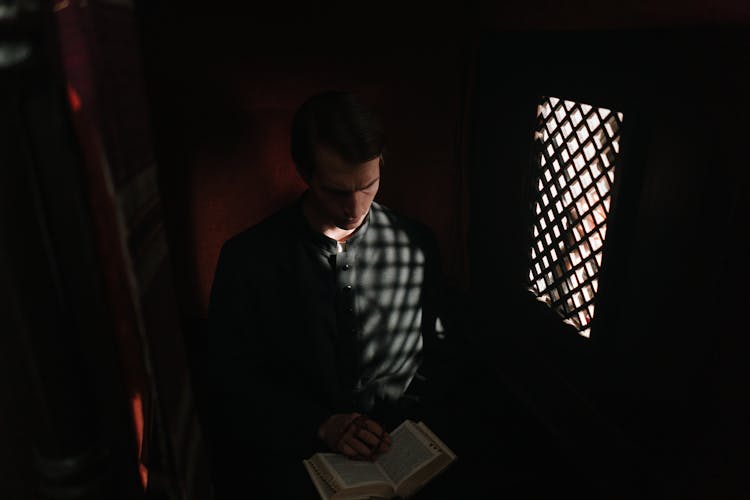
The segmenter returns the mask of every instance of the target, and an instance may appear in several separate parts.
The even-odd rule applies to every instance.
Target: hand
[[[365,416],[358,413],[349,413],[347,414],[335,414],[328,418],[319,428],[319,436],[328,446],[332,450],[353,459],[360,460],[372,460],[379,454],[388,452],[392,443],[392,438],[379,424]]]

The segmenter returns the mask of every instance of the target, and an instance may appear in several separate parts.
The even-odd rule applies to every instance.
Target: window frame
[[[607,232],[598,279],[595,316],[590,324],[591,334],[588,340],[560,322],[559,330],[542,334],[554,349],[561,337],[571,333],[594,349],[618,342],[608,331],[617,331],[607,325],[620,314],[617,287],[609,285],[623,279],[625,274],[640,195],[643,159],[647,146],[648,132],[641,117],[648,111],[649,103],[640,101],[649,83],[638,67],[637,51],[630,45],[644,36],[643,32],[591,31],[573,31],[487,33],[480,37],[475,92],[472,109],[471,176],[470,184],[471,202],[470,238],[471,282],[476,290],[489,290],[495,287],[497,301],[513,300],[514,294],[528,292],[528,268],[532,224],[536,221],[529,206],[537,188],[535,184],[534,132],[537,124],[536,108],[543,96],[553,96],[623,113],[624,120],[607,224]],[[590,43],[586,58],[575,61],[557,60],[541,66],[535,57],[559,46],[574,46]],[[486,231],[503,231],[505,238],[486,238]],[[622,64],[612,64],[610,54],[622,54]],[[502,193],[493,192],[494,186],[509,185]],[[476,263],[498,261],[489,269]],[[488,213],[488,200],[498,205]],[[486,240],[496,251],[483,247]]]

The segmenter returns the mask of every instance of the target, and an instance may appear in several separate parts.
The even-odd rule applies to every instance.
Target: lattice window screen
[[[529,285],[532,292],[559,313],[566,322],[576,327],[582,336],[589,337],[595,306],[594,301],[598,288],[598,271],[601,265],[611,199],[611,188],[614,181],[615,164],[620,148],[620,129],[623,119],[622,113],[552,97],[544,97],[537,110],[538,124],[534,137],[537,148],[537,195],[532,204],[535,221],[532,228],[533,240],[530,251]]]

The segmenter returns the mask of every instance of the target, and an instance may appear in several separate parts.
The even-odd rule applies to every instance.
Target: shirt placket
[[[359,330],[356,321],[356,276],[354,263],[355,259],[354,252],[350,250],[337,255],[336,269],[337,283],[341,293],[339,295],[339,310],[341,313],[341,320],[342,332],[347,336],[354,339],[358,338]]]
[[[356,250],[351,246],[345,251],[337,254],[336,261],[336,282],[339,290],[337,306],[339,331],[348,346],[348,355],[356,373],[359,373],[359,364],[358,347],[362,334],[357,315]],[[353,381],[356,389],[360,388],[362,381],[356,376]]]

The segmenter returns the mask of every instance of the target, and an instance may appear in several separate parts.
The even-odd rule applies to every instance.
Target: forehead
[[[361,163],[349,163],[342,159],[340,155],[331,149],[323,146],[316,147],[316,152],[314,176],[321,182],[331,186],[343,189],[357,189],[369,184],[379,176],[379,169],[380,157]]]

